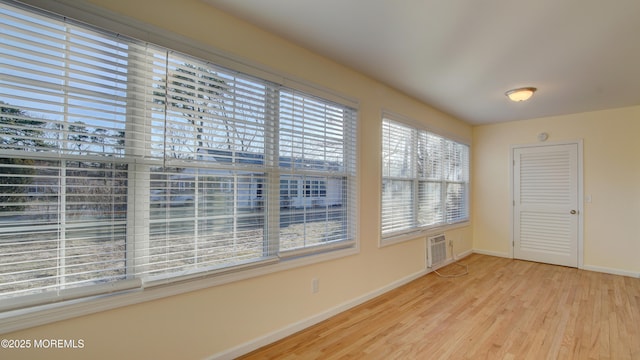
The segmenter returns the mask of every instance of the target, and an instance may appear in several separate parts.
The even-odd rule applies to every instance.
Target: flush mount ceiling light
[[[537,89],[534,87],[525,87],[523,88],[513,89],[506,92],[505,95],[511,100],[515,102],[519,102],[528,100],[533,94]]]

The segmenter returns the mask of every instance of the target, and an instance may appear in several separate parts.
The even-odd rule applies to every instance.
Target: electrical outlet
[[[313,278],[312,281],[312,285],[311,287],[312,293],[318,293],[319,291],[319,279],[317,278]]]

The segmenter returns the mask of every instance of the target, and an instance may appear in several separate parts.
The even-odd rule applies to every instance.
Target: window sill
[[[470,226],[470,220],[458,223],[421,229],[413,229],[403,233],[384,236],[381,235],[378,245],[379,248],[390,246],[420,238],[428,237],[448,231]]]

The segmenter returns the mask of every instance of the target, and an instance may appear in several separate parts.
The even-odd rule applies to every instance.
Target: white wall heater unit
[[[429,268],[440,265],[446,261],[446,240],[444,234],[433,236],[427,238],[427,247],[428,249],[427,254],[427,264]]]

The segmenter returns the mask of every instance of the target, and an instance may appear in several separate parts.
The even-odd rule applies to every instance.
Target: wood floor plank
[[[374,359],[623,359],[640,360],[640,279],[585,271],[572,268],[474,254],[460,261],[468,266],[469,274],[463,277],[444,278],[432,273],[309,328],[244,356],[239,359]],[[460,273],[461,267],[454,264],[439,270],[440,273]]]

